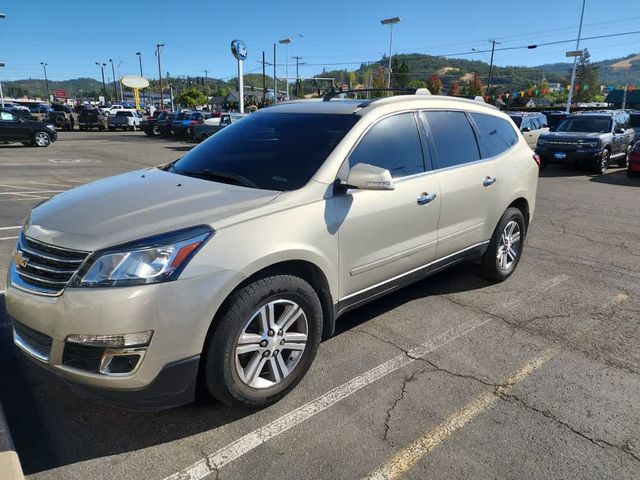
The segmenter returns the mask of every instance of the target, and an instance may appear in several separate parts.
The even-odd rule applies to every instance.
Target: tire
[[[618,166],[622,168],[627,168],[630,154],[633,149],[633,145],[628,145],[625,155],[618,161]]]
[[[598,174],[604,174],[609,166],[610,158],[610,153],[608,149],[604,149],[601,154],[599,159],[595,160],[593,167],[593,171]]]
[[[51,144],[51,139],[50,135],[46,132],[42,131],[39,131],[34,134],[33,141],[33,145],[37,147],[47,147]]]
[[[64,117],[65,116],[57,115],[54,118],[53,123],[56,127],[63,128],[65,125],[66,121]]]
[[[486,252],[483,256],[478,272],[480,276],[492,280],[501,282],[507,279],[513,272],[517,266],[521,257],[524,243],[526,229],[523,214],[518,208],[510,207],[505,212],[501,218],[493,234]],[[515,251],[515,255],[508,255],[507,250]],[[507,238],[503,238],[503,234],[507,234]]]
[[[116,128],[114,127],[110,127],[112,126],[108,127],[109,131],[116,131]]]
[[[160,136],[162,132],[161,133],[160,127],[154,125],[151,131],[152,136]]]
[[[105,127],[104,125],[99,125],[98,127],[98,131],[104,131]]]
[[[226,405],[257,409],[268,406],[278,401],[294,388],[306,373],[315,357],[322,335],[322,311],[319,299],[313,288],[301,278],[290,275],[277,275],[259,279],[234,293],[226,302],[226,307],[209,334],[206,342],[203,363],[203,379],[207,392]],[[270,311],[272,320],[267,323],[277,328],[265,331],[263,319],[269,316]],[[289,345],[297,347],[292,350],[282,346],[287,335],[291,336]],[[288,325],[285,317],[293,311],[295,321]],[[278,321],[283,322],[285,334],[277,331]],[[236,349],[243,347],[249,351],[239,354]],[[242,335],[248,339],[244,344],[239,344]],[[251,375],[252,363],[256,366]]]

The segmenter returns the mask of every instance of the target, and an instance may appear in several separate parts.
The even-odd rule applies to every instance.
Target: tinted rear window
[[[514,123],[520,128],[520,127],[522,123],[522,117],[520,116],[510,116]]]
[[[518,139],[516,132],[508,121],[504,119],[495,116],[475,113],[470,114],[478,128],[482,140],[487,151],[487,156],[492,157],[502,153],[517,143]]]
[[[640,115],[638,114],[632,114],[631,117],[631,126],[635,128],[639,128],[640,126]]]
[[[479,160],[480,156],[475,135],[464,112],[435,111],[421,112],[422,118],[426,117],[428,125],[437,153],[434,163],[436,168],[443,168],[455,166]]]
[[[306,184],[345,135],[360,118],[355,115],[283,113],[271,113],[265,112],[251,115],[241,121],[224,128],[204,142],[193,149],[171,166],[170,171],[181,174],[208,171],[245,179],[255,188],[283,191],[298,189]]]

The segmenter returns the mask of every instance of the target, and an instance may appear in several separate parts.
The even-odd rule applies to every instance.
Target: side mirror
[[[364,190],[394,190],[394,184],[389,170],[371,165],[370,164],[358,163],[350,169],[346,182],[349,187]]]
[[[527,127],[525,127],[520,130],[523,132],[530,132],[531,130],[531,128]]]
[[[614,132],[614,133],[619,134],[623,134],[625,133],[625,129],[623,128],[617,128]]]

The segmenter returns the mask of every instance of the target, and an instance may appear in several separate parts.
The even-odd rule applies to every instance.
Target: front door
[[[24,141],[29,140],[28,129],[26,126],[26,122],[22,121],[17,115],[7,111],[0,111],[0,140],[7,141]]]
[[[425,167],[422,142],[414,112],[407,112],[383,118],[370,128],[349,156],[348,161],[350,168],[359,163],[365,163],[388,169],[394,180],[394,190],[350,190],[333,198],[339,222],[340,274],[340,300],[356,302],[376,292],[394,288],[399,277],[434,260],[437,247],[437,227],[440,205],[440,190],[436,176]]]

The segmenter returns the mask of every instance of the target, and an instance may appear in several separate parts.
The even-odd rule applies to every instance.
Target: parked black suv
[[[20,142],[26,146],[30,146],[47,147],[49,144],[57,139],[57,133],[54,126],[47,123],[25,119],[6,109],[0,109],[0,143],[7,143]]]
[[[559,124],[555,131],[540,136],[537,143],[536,152],[541,158],[540,168],[544,168],[551,163],[562,163],[585,164],[597,173],[604,173],[613,160],[621,167],[626,168],[629,154],[633,146],[634,140],[634,132],[631,126],[629,113],[622,111],[599,111],[593,112],[570,115]]]
[[[78,119],[79,130],[87,130],[95,128],[102,132],[107,126],[107,119],[101,114],[97,108],[92,109],[84,109],[80,111]]]

